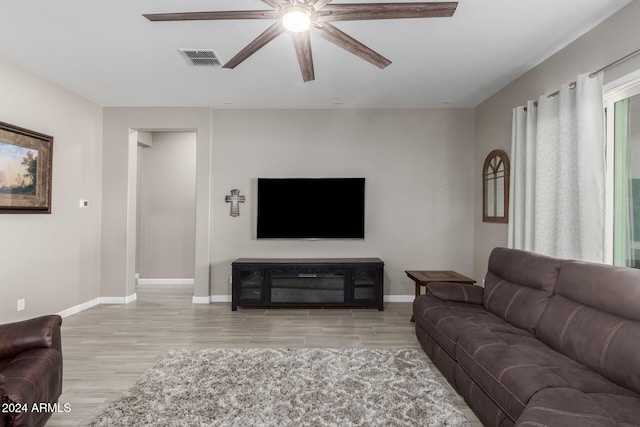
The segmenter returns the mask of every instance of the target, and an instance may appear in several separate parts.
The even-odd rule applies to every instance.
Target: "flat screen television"
[[[284,238],[321,239],[363,239],[365,220],[365,178],[258,178],[257,225],[257,239]]]

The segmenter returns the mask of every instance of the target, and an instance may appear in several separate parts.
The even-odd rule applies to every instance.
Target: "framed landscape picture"
[[[51,213],[52,156],[53,137],[0,122],[0,213]]]

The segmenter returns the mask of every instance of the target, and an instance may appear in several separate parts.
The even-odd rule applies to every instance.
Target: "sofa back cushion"
[[[567,261],[562,268],[554,296],[542,317],[537,333],[537,337],[556,350],[579,362],[620,385],[640,393],[640,352],[637,347],[640,342],[640,270],[574,261]]]
[[[484,295],[483,306],[489,311],[510,323],[533,334],[556,286],[562,260],[524,251],[502,248],[495,248],[490,255],[488,270],[484,284]]]

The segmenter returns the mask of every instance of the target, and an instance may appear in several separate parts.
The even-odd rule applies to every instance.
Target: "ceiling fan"
[[[391,64],[389,60],[335,27],[329,22],[340,21],[395,19],[443,17],[451,17],[456,10],[457,2],[349,3],[331,4],[331,0],[260,0],[273,8],[273,10],[250,10],[143,14],[150,21],[223,20],[256,19],[273,19],[275,23],[224,64],[223,68],[233,69],[282,33],[288,30],[292,33],[294,45],[303,79],[306,83],[315,79],[310,38],[311,31],[342,48],[382,69]]]

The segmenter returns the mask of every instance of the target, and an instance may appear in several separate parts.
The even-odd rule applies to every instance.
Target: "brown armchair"
[[[49,315],[13,323],[0,325],[0,393],[2,397],[2,406],[0,414],[0,427],[11,426],[43,426],[55,410],[58,399],[62,392],[62,358],[60,329],[62,321],[59,315]]]

